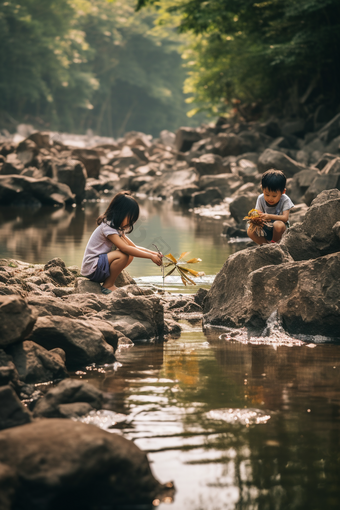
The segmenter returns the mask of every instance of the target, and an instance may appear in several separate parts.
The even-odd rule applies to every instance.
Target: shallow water
[[[249,338],[243,330],[233,333],[219,329],[208,329],[203,333],[200,321],[182,323],[183,330],[180,338],[172,338],[164,343],[142,343],[129,348],[122,348],[117,355],[118,362],[109,367],[86,367],[73,376],[85,379],[114,396],[112,412],[104,411],[87,416],[84,420],[131,439],[147,453],[155,476],[163,483],[173,480],[177,489],[173,503],[160,501],[159,508],[177,510],[234,510],[339,509],[340,502],[340,346],[335,344],[303,342],[288,336],[273,323],[269,323],[265,336]],[[60,210],[29,212],[0,210],[0,256],[44,263],[58,255],[69,265],[80,265],[86,243],[94,227],[95,219],[106,207],[105,202],[72,209],[68,212]],[[197,269],[204,270],[208,276],[199,286],[208,286],[229,254],[240,248],[237,244],[229,245],[221,235],[221,223],[205,218],[198,218],[163,203],[143,202],[141,223],[132,236],[135,242],[148,247],[155,242],[162,251],[171,251],[174,255],[191,250],[193,256],[203,258]],[[136,259],[130,267],[130,273],[144,283],[161,285],[160,270],[150,262]],[[185,289],[177,281],[168,280],[165,287],[179,293]],[[190,287],[186,291],[192,292],[197,289]]]
[[[103,368],[101,373],[94,369],[81,375],[100,388],[113,394],[115,403],[110,431],[121,433],[147,452],[155,476],[162,482],[174,481],[177,490],[171,509],[215,510],[230,509],[302,509],[339,508],[340,498],[339,472],[340,464],[340,346],[328,344],[318,345],[313,348],[295,341],[280,346],[226,341],[219,330],[208,330],[207,335],[202,334],[200,323],[193,325],[184,322],[182,336],[162,344],[137,345],[129,349],[122,349],[117,356],[121,366]],[[107,428],[108,416],[103,415],[103,426]],[[101,425],[101,416],[96,415],[96,424]],[[164,510],[168,505],[163,502],[158,506]]]
[[[35,211],[11,208],[0,208],[0,257],[17,259],[32,263],[45,263],[56,256],[62,258],[68,266],[73,265],[80,267],[84,251],[91,234],[96,227],[96,218],[106,209],[110,196],[105,200],[68,209],[42,208]],[[186,251],[190,251],[190,257],[202,258],[202,263],[193,265],[194,269],[205,272],[210,278],[198,281],[199,285],[205,287],[210,285],[213,277],[220,269],[229,255],[244,247],[244,243],[229,244],[222,234],[222,222],[197,216],[183,209],[174,207],[169,203],[145,200],[140,202],[141,208],[140,217],[130,237],[135,244],[154,250],[153,243],[165,254],[171,252],[175,257]],[[133,277],[141,278],[143,283],[162,283],[162,274],[160,269],[149,260],[135,258],[128,270]],[[164,283],[169,283],[169,288],[184,288],[181,283],[171,278]],[[186,291],[194,292],[192,287]]]

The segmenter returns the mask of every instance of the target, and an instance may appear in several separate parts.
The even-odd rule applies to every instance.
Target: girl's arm
[[[288,221],[290,210],[286,210],[280,215],[275,215],[264,213],[260,213],[261,218],[266,221],[266,220],[281,221],[285,223]]]
[[[147,258],[151,260],[158,265],[162,265],[162,256],[155,252],[147,251],[147,252],[140,249],[133,245],[132,246],[123,239],[117,234],[113,234],[106,237],[119,249],[119,250],[126,254],[130,255],[134,257],[143,258]]]
[[[158,254],[158,252],[150,250],[146,248],[140,246],[136,246],[124,233],[122,236],[122,237],[126,242],[128,244],[148,253],[154,254]]]

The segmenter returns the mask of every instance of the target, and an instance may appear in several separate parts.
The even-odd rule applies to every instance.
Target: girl
[[[131,263],[134,257],[146,258],[150,259],[159,266],[162,266],[162,254],[135,245],[125,234],[132,232],[134,223],[138,220],[139,214],[139,206],[136,200],[127,192],[122,191],[115,195],[105,212],[97,218],[97,227],[91,236],[85,250],[84,256],[81,269],[81,274],[93,281],[103,283],[101,291],[105,294],[109,294],[116,289],[115,282],[120,272]],[[116,248],[111,252],[113,246]]]

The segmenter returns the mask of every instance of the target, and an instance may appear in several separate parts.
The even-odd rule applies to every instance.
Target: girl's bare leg
[[[277,242],[281,240],[282,236],[286,229],[285,223],[281,221],[275,221],[273,225],[273,241]]]
[[[263,237],[257,236],[257,234],[253,232],[252,231],[251,233],[249,228],[247,232],[248,237],[254,241],[257,244],[262,245],[260,244],[265,244],[269,243],[269,242],[265,236]]]
[[[119,250],[115,250],[108,253],[108,257],[110,268],[110,276],[103,282],[103,287],[107,288],[112,291],[117,289],[115,282],[118,276],[122,271],[126,267],[133,261],[133,257],[123,253]]]

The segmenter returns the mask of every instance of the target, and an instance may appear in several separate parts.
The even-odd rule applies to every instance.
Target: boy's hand
[[[264,213],[259,213],[260,217],[263,221],[268,221],[270,220],[269,216],[271,215]]]

